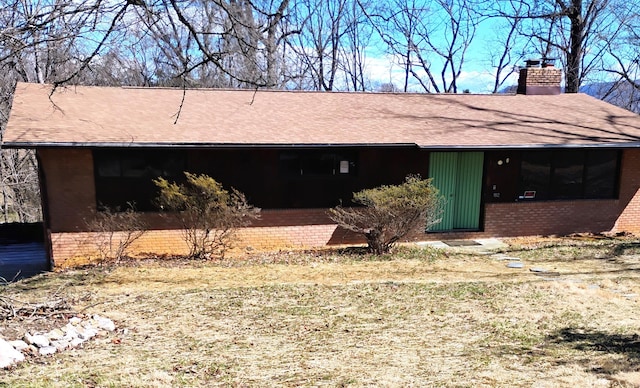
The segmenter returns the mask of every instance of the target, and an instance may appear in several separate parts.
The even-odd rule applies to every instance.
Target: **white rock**
[[[67,323],[66,325],[61,328],[61,329],[64,333],[68,333],[70,331],[75,330],[75,325],[74,327],[71,323]]]
[[[24,355],[20,351],[16,350],[13,346],[6,341],[0,338],[0,368],[5,368],[10,366],[25,359]]]
[[[59,340],[63,338],[65,334],[61,329],[54,329],[52,330],[46,334],[46,337],[51,341],[55,340]]]
[[[78,337],[77,337],[73,339],[69,342],[70,347],[74,348],[80,345],[85,342],[85,340]]]
[[[92,327],[86,327],[84,328],[78,328],[78,337],[86,340],[91,338],[97,335],[98,331],[98,330]]]
[[[45,347],[40,347],[38,351],[40,355],[50,355],[56,353],[57,351],[56,347],[52,346],[43,346]]]
[[[16,340],[14,341],[9,341],[9,344],[13,346],[16,350],[21,351],[22,351],[28,348],[29,346],[27,343],[21,340]]]
[[[55,347],[58,351],[62,351],[68,349],[70,346],[70,341],[69,341],[62,339],[60,340],[56,340],[51,342],[51,346]]]
[[[70,324],[68,324],[62,328],[62,330],[65,334],[63,338],[63,339],[71,341],[73,339],[78,337],[78,331],[76,327],[69,323]]]
[[[115,331],[116,327],[114,323],[111,319],[97,315],[94,315],[93,318],[95,321],[97,327],[99,328],[110,332]]]
[[[34,345],[40,348],[43,347],[49,346],[49,341],[46,336],[42,335],[31,335],[27,332],[24,337],[24,340],[26,343]]]
[[[81,323],[82,321],[82,319],[78,317],[72,317],[69,321],[72,325],[76,325]]]

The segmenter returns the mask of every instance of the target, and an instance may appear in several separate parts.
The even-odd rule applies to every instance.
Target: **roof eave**
[[[488,150],[511,149],[529,149],[552,148],[564,148],[568,149],[585,148],[640,148],[640,141],[634,141],[632,142],[619,142],[597,143],[574,143],[570,144],[566,143],[556,144],[544,144],[540,143],[528,144],[510,144],[488,145],[419,145],[419,148],[427,150],[440,150],[444,151],[449,150]]]
[[[64,148],[325,148],[330,147],[335,148],[358,147],[417,147],[424,150],[444,151],[449,150],[475,150],[520,149],[561,148],[571,149],[576,148],[640,148],[640,141],[591,143],[533,144],[453,145],[434,145],[410,143],[212,143],[158,142],[19,142],[4,142],[0,148],[13,149]]]
[[[15,149],[59,148],[308,148],[333,147],[337,148],[350,147],[419,147],[414,143],[211,143],[163,142],[157,143],[155,142],[7,142],[2,145],[2,148]]]

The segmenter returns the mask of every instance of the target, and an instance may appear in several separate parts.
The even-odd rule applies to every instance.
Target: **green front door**
[[[448,231],[458,229],[475,230],[479,229],[481,203],[483,164],[484,153],[480,152],[432,152],[430,156],[429,175],[433,180],[434,186],[438,188],[446,201],[443,215],[442,222],[432,227],[430,231]]]

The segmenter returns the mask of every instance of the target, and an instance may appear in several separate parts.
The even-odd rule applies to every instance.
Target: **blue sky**
[[[458,87],[459,93],[468,88],[472,93],[490,93],[493,88],[494,77],[489,59],[489,49],[499,50],[503,49],[498,41],[499,36],[495,26],[486,20],[480,25],[472,42],[465,56],[465,60],[458,81]],[[366,66],[369,77],[373,82],[382,83],[392,82],[398,87],[403,85],[404,70],[399,60],[386,53],[384,47],[369,46],[367,50]],[[417,81],[413,80],[410,84],[411,91],[423,92],[424,90]],[[504,86],[516,84],[518,77],[514,72]],[[525,65],[523,61],[515,65]],[[436,64],[433,69],[438,69]],[[537,57],[533,54],[531,58]]]

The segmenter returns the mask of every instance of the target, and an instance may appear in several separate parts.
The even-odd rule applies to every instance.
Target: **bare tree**
[[[369,82],[366,72],[366,60],[367,56],[366,49],[372,42],[373,29],[369,22],[360,5],[363,5],[368,8],[372,6],[372,2],[361,0],[359,5],[357,0],[349,0],[345,15],[347,27],[344,36],[346,44],[341,45],[339,66],[343,73],[345,78],[346,90],[363,91],[369,89]]]
[[[489,10],[479,9],[478,12],[483,15],[482,23],[491,25],[494,33],[493,38],[482,42],[486,48],[484,51],[488,54],[486,59],[493,75],[493,84],[491,88],[491,93],[497,93],[506,86],[507,79],[518,70],[518,66],[526,59],[526,51],[530,45],[531,39],[522,36],[519,32],[523,19],[524,6],[520,3],[509,3],[511,17],[507,18],[499,17],[496,18]]]
[[[610,77],[598,86],[606,90],[601,90],[602,98],[610,102],[640,114],[640,15],[637,11],[634,3],[623,4],[618,4],[614,11],[619,32],[615,39],[610,39],[607,43],[607,53],[601,57],[601,70]]]
[[[291,49],[298,59],[301,66],[301,72],[310,80],[311,88],[315,90],[334,90],[338,75],[341,59],[340,55],[348,27],[346,19],[349,0],[338,0],[327,2],[312,0],[301,0],[295,7],[295,22],[301,33],[289,41]]]
[[[497,2],[500,16],[519,20],[521,34],[538,42],[537,54],[542,57],[553,57],[558,56],[564,68],[565,76],[565,92],[570,93],[577,93],[580,87],[595,69],[606,47],[606,42],[615,38],[618,32],[613,16],[612,10],[617,6],[616,0],[549,0],[533,3],[522,0],[507,0]]]
[[[265,87],[277,87],[283,83],[281,76],[281,56],[284,38],[293,32],[285,30],[285,20],[288,16],[288,0],[283,0],[275,4],[271,1],[229,0],[204,1],[200,0],[160,0],[154,4],[145,6],[138,10],[138,14],[162,51],[164,58],[173,69],[174,78],[190,86]]]
[[[398,58],[404,70],[404,81],[403,90],[408,92],[410,80],[416,80],[425,92],[449,92],[456,93],[458,89],[458,81],[465,59],[465,55],[474,37],[480,16],[474,11],[470,1],[464,0],[438,0],[434,1],[418,0],[393,0],[373,12],[364,9],[375,27],[377,33],[387,46],[390,53]]]

